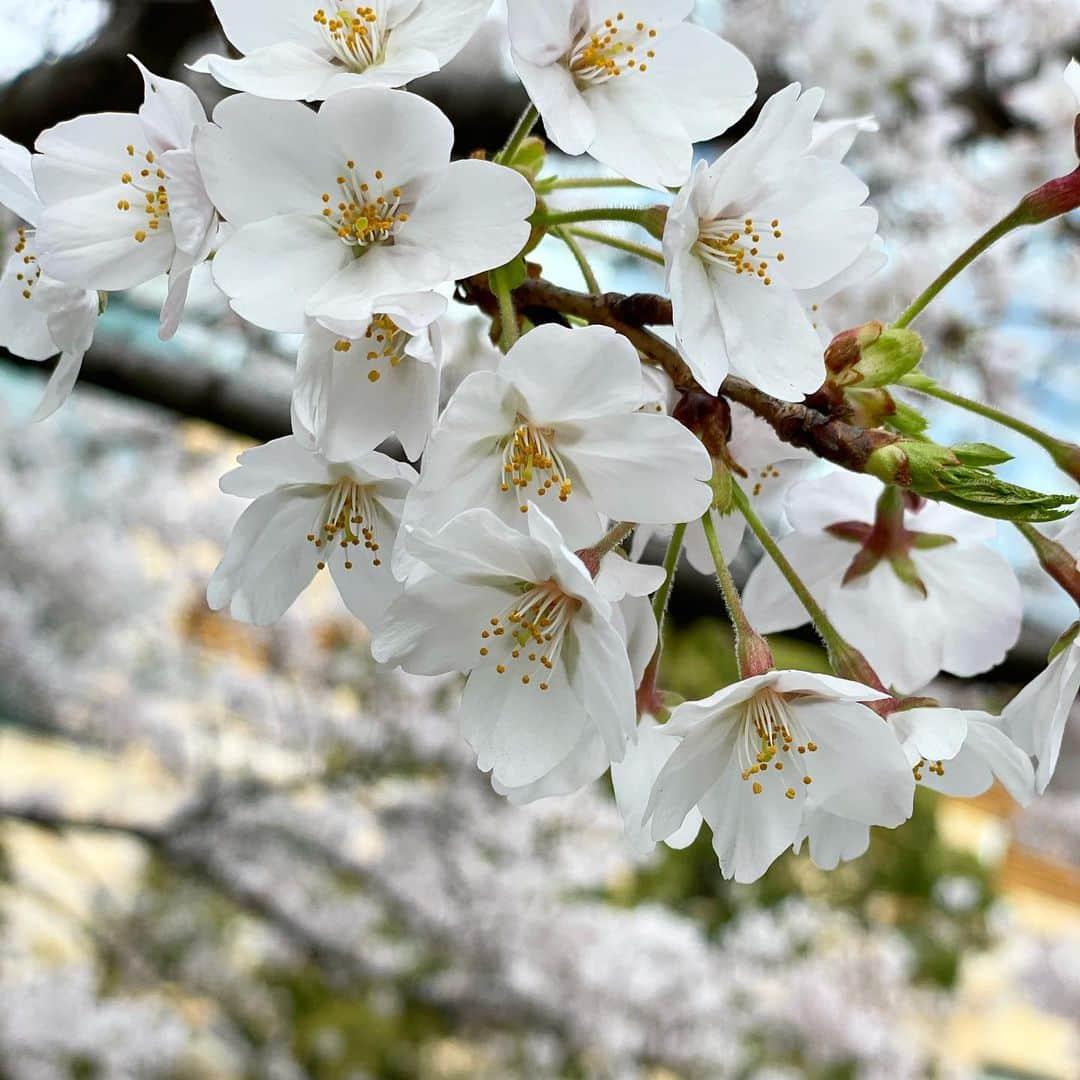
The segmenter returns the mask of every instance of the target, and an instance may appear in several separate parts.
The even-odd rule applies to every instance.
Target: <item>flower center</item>
[[[740,221],[729,219],[715,219],[702,222],[695,252],[703,261],[722,270],[740,275],[747,274],[758,278],[765,286],[772,285],[772,263],[783,263],[785,255],[776,243],[783,235],[779,219],[772,219],[767,226],[748,217]]]
[[[409,220],[409,214],[402,211],[402,190],[396,187],[387,188],[383,171],[376,169],[369,179],[357,172],[356,163],[351,160],[346,163],[346,171],[335,178],[339,190],[336,197],[327,192],[322,193],[322,215],[335,230],[342,241],[355,249],[358,255],[372,244],[392,243],[397,228]]]
[[[572,493],[573,487],[566,467],[554,446],[554,431],[522,423],[507,441],[503,453],[503,463],[500,487],[504,493],[516,487],[522,500],[528,488],[535,482],[536,495],[543,497],[549,490],[558,487],[560,502],[566,502]],[[524,513],[529,509],[523,500],[518,508]]]
[[[351,339],[339,339],[334,346],[335,351],[343,353],[351,352],[354,344],[359,344],[367,349],[365,359],[371,366],[367,379],[374,384],[381,379],[384,370],[391,370],[399,367],[406,356],[406,351],[411,335],[399,327],[389,316],[380,314],[373,318],[362,339],[355,343]]]
[[[378,504],[371,486],[363,486],[346,477],[330,489],[307,538],[320,554],[318,569],[325,570],[328,551],[336,543],[345,551],[344,569],[353,569],[350,548],[363,546],[370,554],[374,568],[382,565],[379,557],[380,545],[377,540]]]
[[[655,57],[655,52],[651,47],[657,36],[657,30],[648,26],[643,22],[629,23],[623,11],[581,34],[572,48],[569,57],[569,68],[580,89],[601,84],[628,71],[645,73],[648,69],[648,61]]]
[[[911,769],[916,782],[921,782],[923,779],[923,770],[926,769],[939,777],[943,778],[945,774],[944,764],[941,760],[930,761],[922,756],[919,762]]]
[[[121,198],[116,203],[117,210],[133,214],[135,227],[133,238],[140,243],[145,242],[148,236],[159,231],[163,222],[169,223],[169,203],[166,185],[167,175],[157,162],[154,152],[150,150],[140,153],[131,143],[124,149],[132,164],[120,176],[121,183],[132,188],[133,199]]]
[[[761,795],[772,771],[776,776],[775,788],[791,801],[796,797],[795,781],[807,787],[813,782],[807,768],[806,755],[817,751],[817,745],[806,736],[783,696],[767,687],[754,695],[743,707],[744,725],[741,744],[738,749],[743,781],[751,782],[754,795]]]
[[[492,616],[480,635],[484,643],[480,648],[480,656],[489,663],[494,662],[497,675],[506,674],[510,666],[516,666],[523,685],[531,685],[535,680],[541,691],[549,690],[548,676],[558,661],[566,633],[581,602],[565,594],[553,580],[539,584],[523,583],[521,596],[499,615]]]
[[[21,260],[23,268],[16,271],[16,280],[22,283],[22,297],[28,301],[32,299],[34,287],[41,275],[41,270],[36,257],[29,248],[29,243],[33,232],[24,227],[19,227],[16,232],[16,239],[12,259]]]
[[[312,19],[319,27],[323,40],[337,61],[351,71],[361,73],[382,59],[390,31],[380,27],[378,12],[370,7],[357,7],[351,12],[341,8],[329,15],[324,8],[316,9]]]

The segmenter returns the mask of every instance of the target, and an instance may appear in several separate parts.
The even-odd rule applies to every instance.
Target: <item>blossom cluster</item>
[[[249,502],[206,589],[210,607],[259,626],[276,622],[321,571],[328,571],[347,609],[369,628],[374,659],[422,676],[465,673],[460,724],[494,789],[515,803],[572,793],[609,771],[631,845],[688,844],[707,821],[723,875],[752,882],[791,846],[828,868],[867,850],[870,826],[897,827],[911,816],[916,785],[970,797],[999,782],[1022,804],[1048,785],[1080,674],[1076,626],[1062,638],[1050,665],[1001,715],[943,708],[922,693],[941,671],[968,678],[998,665],[1020,635],[1023,594],[1012,568],[991,546],[1001,519],[1017,521],[1051,575],[1080,599],[1076,516],[1052,537],[1034,526],[1064,518],[1072,499],[1006,485],[990,470],[1008,457],[989,444],[940,447],[889,387],[935,388],[918,370],[923,344],[909,326],[948,281],[935,282],[891,327],[875,321],[834,335],[825,308],[835,295],[876,273],[886,259],[868,189],[844,160],[871,118],[818,119],[825,93],[793,83],[764,101],[746,135],[695,163],[695,144],[720,139],[754,104],[758,77],[740,50],[690,20],[690,0],[612,8],[599,0],[509,3],[508,44],[532,105],[497,156],[453,159],[454,128],[438,107],[402,87],[452,60],[486,17],[486,0],[410,0],[331,10],[279,5],[254,22],[238,0],[215,0],[222,27],[241,58],[204,57],[192,67],[235,92],[208,116],[190,86],[146,71],[140,112],[83,116],[42,133],[33,152],[0,143],[0,200],[23,220],[0,281],[0,342],[31,360],[61,354],[37,415],[48,416],[71,391],[107,293],[169,276],[160,335],[177,331],[193,270],[205,261],[237,316],[266,331],[300,335],[289,435],[245,452],[220,486]],[[683,544],[692,563],[717,574],[735,633],[740,680],[701,701],[676,703],[660,689],[661,625]],[[638,225],[662,245],[630,247],[664,268],[674,345],[614,311],[597,286],[572,226],[605,219]],[[588,154],[613,173],[594,183],[654,192],[659,206],[559,211],[542,143],[530,134],[537,121],[565,155]],[[503,352],[496,369],[472,372],[443,404],[442,318],[454,296],[484,307]],[[530,255],[547,234],[579,254],[590,291],[576,308],[518,302],[522,289],[545,283]],[[833,674],[778,669],[762,635],[811,621],[825,643]],[[1080,171],[1034,190],[1001,224],[1005,232],[1080,206]],[[728,568],[748,526],[767,552],[740,596]],[[769,503],[792,530],[776,544],[760,518]],[[1054,440],[1056,460],[1076,480],[1080,450]],[[649,564],[647,538],[672,534],[663,567]],[[642,361],[664,367],[662,407]],[[821,475],[816,456],[842,467]]]

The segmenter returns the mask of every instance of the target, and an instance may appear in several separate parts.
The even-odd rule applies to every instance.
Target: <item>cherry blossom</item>
[[[875,243],[877,212],[863,205],[869,190],[841,162],[811,154],[814,119],[823,99],[821,90],[802,91],[795,83],[769,98],[752,130],[711,165],[701,161],[671,207],[664,233],[664,251],[679,348],[701,386],[715,394],[729,371],[743,376],[760,389],[785,400],[798,400],[819,387],[826,377],[821,344],[800,296],[842,277]]]
[[[753,102],[758,79],[751,63],[738,49],[703,28],[686,22],[694,5],[691,0],[621,5],[603,0],[558,0],[540,5],[529,0],[509,0],[509,27],[514,63],[523,84],[540,113],[550,140],[569,155],[587,153],[639,184],[659,188],[683,184],[690,173],[693,143],[715,138],[739,119]]]
[[[436,529],[466,507],[486,506],[505,520],[518,525],[533,499],[544,508],[577,547],[589,543],[597,531],[597,514],[632,522],[681,522],[699,517],[710,503],[711,464],[703,445],[672,417],[640,411],[645,392],[638,355],[627,339],[604,327],[569,329],[549,324],[532,330],[505,356],[497,372],[476,372],[465,379],[449,402],[430,440],[420,481],[407,502],[405,521]]]
[[[168,338],[176,331],[183,312],[192,270],[209,255],[217,234],[216,214],[202,183],[191,146],[196,132],[208,121],[196,94],[185,84],[155,76],[135,60],[143,76],[145,97],[138,114],[105,113],[82,116],[49,129],[37,138],[33,173],[44,210],[38,223],[37,244],[44,272],[66,284],[92,290],[127,290],[167,272],[170,286],[161,314],[161,337]]]
[[[238,520],[222,560],[208,584],[207,599],[212,610],[228,609],[234,619],[267,626],[281,617],[320,570],[328,569],[348,610],[373,629],[401,591],[389,565],[398,530],[402,503],[417,474],[411,467],[374,451],[340,463],[305,448],[291,435],[242,453],[238,468],[221,478],[223,492],[254,500]]]
[[[297,102],[267,101],[243,93],[223,100],[195,144],[199,165],[214,204],[235,229],[213,261],[214,278],[239,315],[261,327],[286,332],[304,332],[312,315],[353,320],[369,316],[378,297],[428,290],[454,279],[498,267],[515,257],[528,240],[535,197],[527,181],[516,172],[482,160],[449,161],[454,130],[439,108],[414,95],[398,90],[363,88],[342,92],[323,104],[317,114]]]
[[[486,17],[492,0],[374,0],[356,7],[320,6],[285,0],[264,7],[255,18],[249,5],[242,0],[212,0],[226,37],[243,55],[239,60],[208,54],[191,66],[193,70],[210,74],[223,86],[273,99],[320,101],[344,90],[366,86],[399,87],[419,77],[439,70],[463,48]]]
[[[65,285],[42,271],[38,258],[35,226],[43,210],[33,180],[30,152],[0,135],[0,202],[27,223],[15,229],[0,279],[0,345],[26,360],[44,360],[61,355],[32,418],[40,421],[51,415],[69,396],[81,368],[83,357],[92,342],[100,305],[98,292]]]
[[[453,671],[470,672],[461,707],[465,736],[477,755],[479,768],[504,789],[520,788],[567,769],[567,757],[588,751],[592,731],[600,735],[608,761],[621,761],[636,730],[635,681],[625,639],[620,632],[612,603],[602,595],[583,561],[569,549],[553,522],[535,505],[527,516],[527,533],[511,528],[487,509],[466,510],[436,532],[418,528],[407,530],[402,539],[422,568],[413,573],[371,645],[376,660],[399,665],[410,673],[433,675]]]
[[[436,321],[446,309],[446,299],[435,293],[385,297],[377,303],[377,313],[361,320],[322,320],[313,323],[300,346],[292,409],[294,431],[303,445],[320,451],[333,460],[348,460],[374,448],[390,436],[396,434],[410,461],[419,459],[438,413],[442,343]]]
[[[985,544],[996,536],[996,523],[938,503],[906,504],[894,488],[883,503],[881,485],[871,477],[838,471],[800,483],[789,491],[785,512],[796,530],[779,542],[782,550],[840,632],[862,650],[885,684],[909,694],[920,690],[942,669],[965,677],[985,671],[1000,662],[1019,636],[1022,608],[1020,584],[1005,558]],[[744,596],[748,617],[763,634],[794,628],[808,620],[805,611],[770,560],[762,560],[750,576]]]
[[[688,813],[696,806],[713,832],[713,844],[723,876],[744,883],[755,881],[798,836],[805,811],[820,809],[847,821],[896,827],[911,815],[914,781],[906,756],[889,726],[863,703],[881,699],[884,695],[858,683],[800,671],[776,671],[740,681],[701,701],[683,703],[673,710],[665,732],[682,740],[659,773],[645,812],[654,839],[663,840],[683,827]]]

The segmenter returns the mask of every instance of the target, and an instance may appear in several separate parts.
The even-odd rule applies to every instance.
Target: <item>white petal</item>
[[[24,296],[27,286],[27,273],[32,271],[32,265],[23,260],[28,257],[35,257],[35,249],[30,242],[19,252],[11,251],[0,279],[0,344],[16,355],[29,360],[46,360],[61,350],[49,332],[46,312]]]
[[[289,100],[316,100],[322,97],[321,90],[329,78],[335,74],[334,65],[308,45],[290,41],[261,46],[240,59],[230,59],[210,54],[203,56],[191,66],[193,70],[210,74],[222,86],[268,99]]]
[[[805,840],[809,839],[809,852],[811,860],[820,869],[830,871],[836,869],[840,862],[852,860],[861,856],[868,850],[870,841],[870,827],[817,808],[807,807],[795,847],[796,852]]]
[[[544,65],[551,64],[563,57],[573,43],[579,5],[578,0],[553,0],[539,5],[532,0],[508,0],[508,24],[512,48],[533,64]]]
[[[1077,99],[1078,107],[1080,107],[1080,63],[1075,59],[1071,59],[1065,70],[1064,77],[1067,85]]]
[[[71,394],[81,369],[84,352],[63,352],[52,373],[40,400],[32,416],[32,420],[36,422],[48,419],[60,408]]]
[[[977,756],[1020,805],[1027,806],[1033,800],[1035,792],[1035,778],[1030,757],[1022,750],[995,724],[969,714],[968,739],[963,751]],[[946,784],[949,778],[947,769],[945,780]]]
[[[702,443],[675,419],[658,414],[632,413],[621,416],[596,417],[581,425],[560,425],[557,438],[560,450],[571,461],[599,510],[616,520],[670,524],[692,520],[703,515],[713,499],[710,486],[712,463]]]
[[[131,160],[125,148],[132,144],[140,156],[146,149],[146,137],[138,117],[134,114],[118,113],[88,114],[62,123],[38,135],[35,145],[38,155],[33,158],[32,167],[39,197],[46,206],[82,195],[101,192],[119,184],[121,175],[131,169]]]
[[[500,366],[500,374],[520,391],[528,404],[528,418],[534,423],[545,426],[564,420],[583,420],[606,415],[632,412],[642,405],[641,364],[637,352],[627,339],[607,327],[584,327],[573,329],[549,324],[537,327],[522,338],[508,353]]]
[[[492,786],[496,792],[506,797],[513,805],[523,805],[540,799],[572,794],[596,780],[608,769],[608,757],[602,740],[594,730],[586,727],[579,741],[563,761],[541,778],[533,783],[517,787],[509,787],[500,783],[493,775]]]
[[[264,0],[259,6],[257,17],[253,17],[249,0],[213,0],[213,6],[227,38],[242,54],[276,42],[292,40],[318,40],[313,28],[312,11],[297,5],[295,0]]]
[[[825,529],[837,523],[853,521],[870,524],[874,521],[876,504],[884,490],[883,484],[874,477],[834,468],[825,474],[798,483],[790,489],[785,505],[786,514],[793,527],[800,532],[812,532]],[[856,549],[851,544],[853,556]]]
[[[730,371],[729,352],[717,307],[715,292],[705,267],[694,255],[687,254],[667,255],[676,336],[680,352],[698,383],[708,392],[715,395]],[[668,246],[668,239],[665,233],[665,251]]]
[[[626,596],[643,597],[650,595],[662,586],[666,578],[665,570],[661,567],[638,563],[625,558],[617,552],[610,552],[601,559],[600,569],[595,580],[597,588],[606,599],[612,602],[622,601]]]
[[[756,94],[757,78],[753,65],[739,49],[701,27],[689,23],[667,28],[658,40],[655,57],[649,61],[648,80],[654,93],[658,92],[679,118],[692,142],[706,141],[721,134],[743,115],[753,103]]]
[[[295,438],[287,436],[253,448],[240,454],[237,467],[222,478],[220,486],[224,493],[250,498],[259,497],[287,484],[331,484],[331,475],[325,460],[301,446]]]
[[[914,764],[921,758],[931,761],[950,760],[958,754],[968,735],[968,714],[960,709],[928,707],[899,711],[890,718],[891,725],[908,752],[909,760]]]
[[[219,250],[212,264],[215,283],[230,297],[232,309],[257,326],[281,332],[303,332],[307,324],[306,306],[311,297],[352,260],[352,253],[319,218],[293,213],[246,225],[233,233]]]
[[[448,63],[465,46],[482,24],[491,6],[491,0],[425,0],[418,4],[407,18],[396,26],[390,40],[388,61],[393,62],[398,49],[426,50],[434,55],[440,67]]]
[[[733,562],[739,554],[745,533],[745,519],[736,511],[723,516],[712,510],[712,517],[720,549],[729,564]],[[700,573],[710,577],[717,573],[711,550],[707,541],[702,523],[698,521],[691,521],[687,530],[684,549],[688,561],[692,567]]]
[[[375,567],[368,552],[355,549],[348,557],[353,564],[350,569],[344,566],[347,556],[341,548],[335,548],[328,559],[330,571],[343,601],[350,612],[371,630],[375,630],[380,624],[387,611],[402,593],[402,587],[394,577],[388,555],[380,560],[381,566]],[[377,511],[376,531],[382,551],[388,553],[392,548],[392,538],[396,536],[398,521],[382,508]]]
[[[515,50],[512,55],[515,68],[530,98],[539,111],[548,138],[564,153],[575,156],[585,153],[593,142],[597,131],[597,121],[584,94],[579,90],[572,75],[564,64],[556,62],[540,65],[531,62]]]
[[[321,194],[336,192],[335,178],[342,164],[327,143],[314,113],[297,102],[271,101],[243,94],[226,97],[214,111],[213,124],[199,130],[193,145],[208,194],[220,212],[235,228],[277,215],[299,213],[318,215],[322,210]]]
[[[207,117],[198,97],[190,87],[183,83],[153,74],[136,57],[130,57],[139,69],[144,83],[144,102],[137,114],[152,148],[158,155],[170,150],[190,148],[195,129],[206,123]]]
[[[407,225],[400,230],[399,242],[438,254],[446,260],[449,278],[464,277],[502,266],[516,256],[526,244],[531,230],[527,220],[535,208],[535,196],[530,185],[520,174],[492,163],[475,160],[462,160],[451,164],[435,187],[424,195]]]
[[[215,221],[215,209],[205,189],[194,154],[191,150],[171,150],[161,155],[161,165],[167,175],[170,221],[177,249],[200,260],[207,255]]]
[[[36,191],[31,164],[31,156],[28,150],[4,136],[0,136],[0,204],[31,225],[36,224],[42,208]]]

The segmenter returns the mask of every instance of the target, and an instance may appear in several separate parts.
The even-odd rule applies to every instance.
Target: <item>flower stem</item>
[[[1080,483],[1080,446],[1054,437],[1036,427],[986,404],[962,396],[949,391],[921,375],[909,375],[900,380],[900,385],[912,389],[990,420],[1027,438],[1045,450],[1065,473]]]
[[[683,523],[675,526],[664,560],[665,580],[663,584],[653,596],[653,612],[657,622],[661,642],[663,625],[665,619],[667,606],[674,583],[678,561],[684,541],[687,525]]]
[[[735,648],[741,678],[748,678],[765,673],[773,668],[773,658],[766,642],[753,628],[746,617],[740,596],[720,546],[710,508],[701,519],[707,541],[715,566],[718,580],[735,636]]]
[[[596,207],[577,210],[545,214],[537,219],[537,224],[545,228],[552,229],[559,226],[580,223],[609,221],[636,224],[645,227],[645,215],[649,212],[641,208],[623,207]]]
[[[569,249],[577,264],[585,282],[589,293],[595,296],[600,294],[602,290],[586,255],[569,229],[559,229],[554,233]]]
[[[830,665],[838,676],[855,680],[878,689],[884,689],[878,677],[863,655],[843,638],[809,590],[751,506],[745,494],[737,484],[733,484],[733,500],[764,549],[780,571],[807,611],[816,630],[825,645]]]
[[[622,188],[641,188],[642,185],[627,179],[616,177],[571,177],[562,179],[541,180],[538,185],[546,191],[584,189]]]
[[[636,256],[661,266],[665,265],[662,253],[645,245],[641,245],[605,234],[594,230],[577,228],[568,231],[576,238],[598,243]]]
[[[1000,239],[1019,227],[1031,223],[1030,214],[1021,206],[1019,206],[981,236],[943,271],[931,284],[893,324],[895,328],[902,329],[910,325],[914,320],[948,284],[969,266],[976,258],[987,250]]]
[[[497,275],[492,275],[492,283],[499,304],[500,322],[500,347],[504,353],[509,352],[519,338],[519,331],[517,310],[514,304],[511,290]]]
[[[636,527],[635,523],[621,522],[615,524],[596,544],[585,550],[585,554],[599,564],[600,560],[620,545],[633,532]]]
[[[531,133],[539,117],[537,109],[530,103],[521,116],[503,148],[494,158],[494,163],[506,165],[510,164],[524,141]]]

